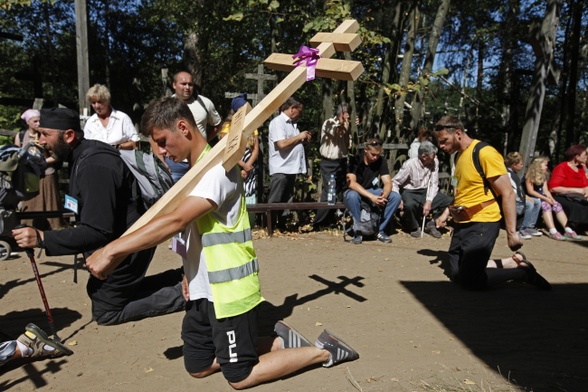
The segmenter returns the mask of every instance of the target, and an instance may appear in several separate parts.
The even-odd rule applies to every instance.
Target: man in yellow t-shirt
[[[515,195],[512,189],[503,158],[495,149],[489,146],[479,150],[479,161],[486,178],[487,184],[475,167],[473,159],[474,147],[481,141],[473,139],[466,133],[460,120],[451,116],[444,116],[436,124],[434,133],[440,148],[450,154],[456,153],[455,175],[452,179],[455,190],[454,207],[450,208],[455,222],[455,228],[448,253],[451,268],[450,275],[451,279],[465,288],[477,290],[495,286],[508,281],[523,281],[548,291],[552,287],[535,269],[522,252],[517,252],[511,257],[500,260],[489,260],[500,230],[501,208],[504,215],[508,247],[515,252],[523,245],[516,230],[516,218]],[[501,195],[501,207],[497,202],[493,194]]]

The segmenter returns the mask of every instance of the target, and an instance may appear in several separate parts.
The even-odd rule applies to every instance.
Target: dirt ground
[[[442,266],[450,237],[414,239],[403,233],[394,234],[392,245],[365,241],[362,245],[345,244],[339,232],[324,232],[278,236],[268,238],[258,231],[254,242],[262,268],[261,276],[263,293],[267,301],[262,311],[261,328],[267,332],[277,319],[284,319],[313,341],[324,327],[341,336],[360,353],[360,359],[328,369],[319,367],[255,388],[260,391],[515,391],[588,391],[588,308],[587,242],[559,242],[543,237],[526,241],[523,251],[555,288],[545,293],[518,283],[489,292],[466,292],[451,284],[443,273]],[[202,380],[191,379],[184,370],[180,337],[181,313],[110,327],[100,327],[91,321],[89,300],[85,292],[86,270],[79,271],[79,283],[73,283],[73,257],[46,257],[42,255],[37,261],[49,303],[54,313],[58,334],[74,352],[73,356],[22,363],[12,363],[0,368],[0,391],[54,390],[111,391],[232,391],[219,373]],[[18,336],[29,321],[49,330],[41,299],[28,258],[22,253],[0,263],[0,330],[4,338]],[[177,257],[164,245],[159,247],[152,269],[153,273],[180,265]],[[503,231],[494,252],[496,258],[510,255]]]

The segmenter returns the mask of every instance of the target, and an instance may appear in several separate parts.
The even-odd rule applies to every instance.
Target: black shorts
[[[238,316],[217,320],[214,312],[213,303],[205,299],[188,302],[182,325],[182,334],[185,369],[191,374],[198,373],[210,368],[215,358],[219,364],[224,377],[230,382],[240,382],[249,376],[253,367],[259,361],[255,345],[257,337],[257,323],[258,307]]]

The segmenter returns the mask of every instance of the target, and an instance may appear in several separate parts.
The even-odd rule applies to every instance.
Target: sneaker
[[[437,229],[434,221],[432,220],[431,220],[426,224],[425,229],[425,233],[426,233],[434,237],[435,238],[441,238],[442,236],[441,232]]]
[[[284,349],[293,348],[308,347],[312,347],[312,343],[300,333],[283,321],[279,321],[275,324],[274,331],[282,341],[282,345]]]
[[[549,233],[549,237],[556,240],[564,241],[567,239],[563,235],[558,232],[554,233]]]
[[[534,228],[528,228],[521,231],[523,231],[529,235],[538,237],[543,235],[543,233],[541,231],[537,230]]]
[[[383,243],[391,243],[392,241],[390,237],[386,234],[383,232],[379,232],[377,236],[377,240]]]
[[[325,329],[318,337],[315,343],[315,346],[320,349],[325,349],[331,354],[329,360],[322,364],[325,367],[330,367],[342,362],[355,360],[359,358],[359,354],[352,348],[342,340],[327,330]]]
[[[518,233],[519,237],[522,239],[530,239],[533,237],[525,231],[524,230],[520,230]]]
[[[572,232],[566,232],[565,231],[564,236],[566,239],[575,240],[582,240],[582,237],[578,235],[575,231],[570,231]]]
[[[354,244],[361,244],[362,242],[362,235],[355,235],[351,242]]]
[[[30,323],[26,327],[24,333],[19,336],[18,341],[27,347],[32,349],[33,353],[28,357],[40,357],[44,356],[55,357],[59,357],[65,355],[70,355],[74,353],[65,346],[55,340],[48,337],[46,333],[34,324]],[[46,346],[52,347],[55,350],[47,350]]]
[[[421,232],[418,228],[417,230],[410,233],[411,236],[415,238],[420,238],[421,236]]]

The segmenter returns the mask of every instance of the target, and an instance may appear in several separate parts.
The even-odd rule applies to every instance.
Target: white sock
[[[16,342],[19,349],[21,353],[22,357],[26,357],[30,356],[33,352],[34,351],[30,348],[26,346],[19,341],[17,340]]]
[[[565,227],[565,229],[564,229],[566,233],[571,233],[574,231],[569,227]]]
[[[557,232],[556,228],[551,228],[550,230],[549,228],[549,233],[552,234],[556,234]]]

